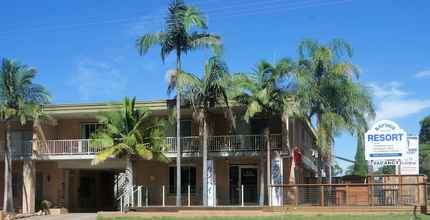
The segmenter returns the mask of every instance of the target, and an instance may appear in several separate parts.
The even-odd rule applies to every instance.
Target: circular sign
[[[375,123],[370,130],[365,133],[365,150],[366,160],[380,161],[383,160],[392,160],[401,159],[408,147],[407,136],[406,132],[399,127],[396,123],[388,120],[383,120]]]

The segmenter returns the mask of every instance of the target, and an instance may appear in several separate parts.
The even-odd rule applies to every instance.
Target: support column
[[[34,162],[30,159],[25,159],[23,162],[23,183],[22,196],[23,194],[22,203],[22,212],[26,214],[34,213],[35,211],[35,199],[36,181],[35,170],[35,166]]]
[[[69,177],[69,172],[71,171],[67,170],[64,170],[64,179],[65,177],[64,184],[64,201],[65,207],[69,209],[69,191],[70,185],[69,180],[70,182]]]
[[[207,203],[209,207],[213,207],[216,206],[216,182],[215,167],[214,160],[207,160],[207,180],[208,186],[207,197],[208,201]]]
[[[283,160],[280,156],[279,153],[273,153],[275,154],[271,164],[271,182],[275,185],[282,185],[283,183]],[[283,187],[279,186],[277,187],[271,187],[271,197],[270,195],[271,201],[271,205],[274,206],[282,206],[283,202]]]

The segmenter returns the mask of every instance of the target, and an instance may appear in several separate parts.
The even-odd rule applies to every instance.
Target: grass
[[[184,220],[188,219],[197,220],[312,220],[364,220],[426,220],[430,220],[430,216],[426,215],[418,215],[415,217],[411,214],[366,214],[336,215],[323,214],[319,215],[296,215],[293,214],[289,215],[282,216],[262,217],[201,217],[203,218],[195,217],[188,218],[182,217],[177,218],[173,217],[159,217],[155,218],[135,217],[118,217],[108,218],[100,216],[97,217],[97,220],[148,220],[152,219],[157,220]]]

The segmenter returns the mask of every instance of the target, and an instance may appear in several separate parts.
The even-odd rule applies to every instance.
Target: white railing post
[[[188,207],[190,207],[191,203],[191,201],[190,198],[191,200],[190,195],[190,185],[188,185]]]
[[[165,187],[166,186],[162,185],[162,205],[164,208],[165,204]]]
[[[84,140],[79,140],[78,143],[78,154],[82,154],[83,152],[82,147]]]
[[[149,195],[148,191],[148,187],[146,187],[145,194],[145,204],[147,208],[148,206],[148,195]]]
[[[131,196],[130,194],[131,198],[131,203],[130,203],[132,208],[133,206],[134,208],[134,186],[132,186],[131,189]]]
[[[141,190],[142,186],[138,186],[138,205],[136,206],[141,207],[142,207],[142,188]]]
[[[241,206],[244,207],[244,185],[241,185]]]
[[[121,195],[120,200],[120,212],[123,212],[123,195]]]

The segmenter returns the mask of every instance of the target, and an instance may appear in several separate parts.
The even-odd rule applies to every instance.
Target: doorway
[[[245,206],[246,205],[256,205],[258,200],[258,169],[256,166],[242,165],[232,165],[229,169],[230,201],[230,205],[241,205],[241,190],[242,184],[244,189],[243,196]]]
[[[114,177],[116,173],[115,171],[103,170],[69,170],[69,181],[68,188],[69,196],[68,200],[69,208],[72,212],[83,212],[106,211],[111,211],[115,210],[114,185]]]

